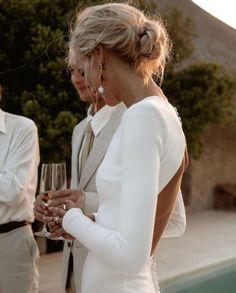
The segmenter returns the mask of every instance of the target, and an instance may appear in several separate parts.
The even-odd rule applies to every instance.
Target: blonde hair
[[[87,56],[91,53],[96,46],[100,44],[105,48],[117,54],[130,64],[134,66],[135,70],[143,76],[146,82],[153,74],[158,75],[162,81],[166,61],[169,56],[171,46],[168,35],[164,26],[160,20],[152,20],[144,15],[141,11],[127,4],[121,3],[109,3],[86,8],[78,14],[75,26],[70,35],[69,47],[73,49],[75,53],[81,53]]]

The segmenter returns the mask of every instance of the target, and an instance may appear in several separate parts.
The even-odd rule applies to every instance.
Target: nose
[[[78,84],[82,82],[83,80],[83,78],[78,70],[75,70],[71,76],[71,81],[74,83]]]

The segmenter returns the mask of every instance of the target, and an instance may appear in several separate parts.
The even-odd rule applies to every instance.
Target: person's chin
[[[79,94],[80,99],[83,103],[84,102],[90,103],[91,101],[91,97],[87,95],[80,93]]]

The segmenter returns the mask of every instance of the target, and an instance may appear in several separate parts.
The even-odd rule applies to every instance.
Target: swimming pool
[[[172,281],[165,285],[161,286],[161,293],[223,293],[236,293],[236,261],[232,262],[228,263],[225,263],[204,271],[200,272],[197,274],[189,276],[183,276],[180,280]]]

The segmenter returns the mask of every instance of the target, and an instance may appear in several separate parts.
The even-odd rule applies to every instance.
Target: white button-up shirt
[[[37,128],[33,121],[25,117],[15,115],[5,112],[0,109],[0,224],[7,223],[13,221],[20,221],[25,220],[31,222],[34,220],[33,209],[33,203],[35,199],[35,194],[37,183],[37,172],[39,161],[39,152]]]
[[[114,107],[111,107],[107,105],[103,106],[100,110],[93,115],[92,114],[92,104],[87,111],[86,124],[90,121],[91,121],[91,125],[94,136],[95,137],[99,134],[108,122],[114,111],[115,111],[119,108],[123,109],[124,112],[126,110],[126,106],[122,103],[121,103]],[[79,165],[81,165],[81,159],[82,151],[81,151],[80,150],[79,159]],[[83,148],[84,144],[84,140],[81,149],[82,150]]]

